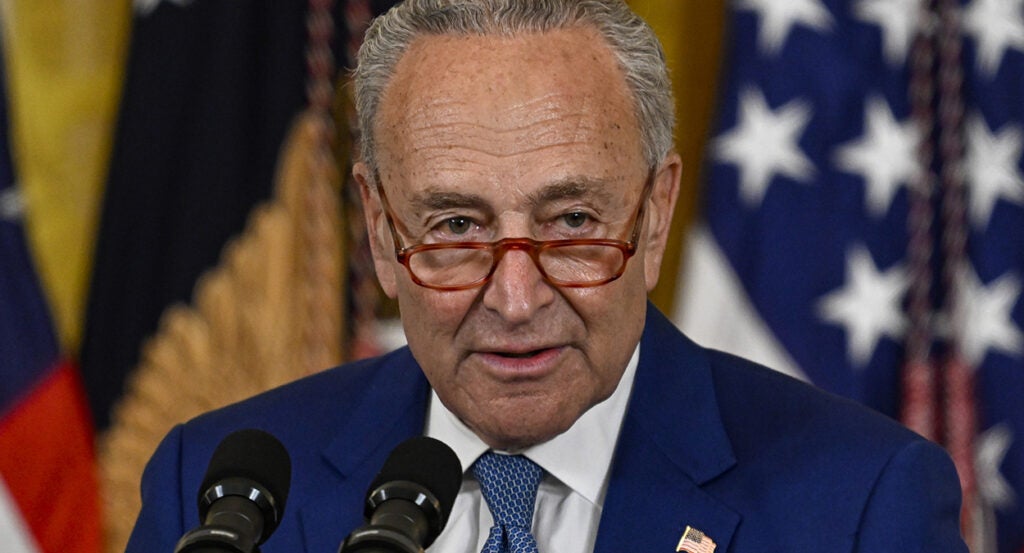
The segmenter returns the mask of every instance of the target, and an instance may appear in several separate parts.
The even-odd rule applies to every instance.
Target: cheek
[[[396,284],[398,303],[404,330],[410,346],[418,357],[421,353],[431,358],[439,358],[452,351],[456,335],[473,301],[473,295],[465,293],[446,293],[434,291],[412,283],[407,274],[399,276]]]
[[[592,358],[591,362],[600,367],[602,381],[608,379],[610,374],[613,379],[617,378],[615,371],[624,366],[632,354],[643,327],[646,311],[645,269],[640,259],[632,259],[621,279],[602,287],[593,288],[591,294],[579,297],[575,304],[575,308],[587,325]]]
[[[620,314],[637,309],[645,312],[646,296],[646,267],[644,251],[640,251],[630,259],[622,276],[617,280],[602,286],[579,289],[577,297],[580,303],[577,303],[577,309],[585,319],[619,327],[625,324],[626,320],[616,317]],[[588,311],[594,314],[589,316],[583,312]]]

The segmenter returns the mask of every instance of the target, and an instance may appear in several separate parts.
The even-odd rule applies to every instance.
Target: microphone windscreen
[[[386,483],[401,480],[414,482],[433,492],[438,500],[445,516],[449,513],[461,486],[462,474],[461,463],[452,449],[441,441],[425,436],[418,436],[410,439],[402,443],[393,450],[369,490],[373,490]]]
[[[272,497],[279,512],[283,512],[290,485],[291,471],[291,463],[289,455],[281,442],[271,434],[257,429],[244,429],[232,433],[223,439],[213,454],[199,492],[200,498],[213,485],[226,478],[247,478],[263,486]]]

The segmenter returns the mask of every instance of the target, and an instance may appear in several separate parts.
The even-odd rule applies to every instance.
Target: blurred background
[[[403,343],[395,307],[380,297],[369,260],[358,200],[348,174],[355,131],[346,78],[366,24],[393,3],[379,0],[0,0],[3,57],[0,150],[0,551],[15,553],[96,553],[122,550],[139,505],[138,482],[146,460],[169,427],[202,412],[344,361],[381,353]],[[678,102],[677,146],[684,159],[683,191],[669,253],[652,300],[697,342],[743,355],[879,410],[946,447],[957,463],[965,496],[963,530],[973,553],[1024,553],[1024,300],[1024,0],[630,0],[664,41]]]

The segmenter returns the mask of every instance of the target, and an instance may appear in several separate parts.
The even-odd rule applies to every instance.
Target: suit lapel
[[[369,484],[379,471],[391,450],[406,439],[423,433],[429,387],[418,366],[406,350],[382,366],[366,389],[363,402],[338,429],[333,440],[324,448],[322,477],[316,479],[321,488],[299,512],[307,552],[335,551],[351,530],[363,524],[363,501]]]
[[[649,307],[641,348],[641,357],[630,402],[616,450],[594,553],[620,553],[624,551],[673,552],[688,524],[715,540],[718,553],[726,551],[741,516],[700,487],[729,469],[736,462],[720,419],[708,362],[701,349],[680,334],[654,307]],[[323,489],[298,510],[307,552],[335,551],[348,532],[363,523],[362,501],[367,487],[395,445],[423,432],[430,387],[407,350],[384,363],[367,387],[364,401],[340,426],[333,441],[324,448],[322,472],[313,477]]]
[[[736,463],[720,417],[708,362],[700,348],[681,335],[656,309],[650,306],[640,351],[641,356],[630,402],[617,445],[594,553],[617,553],[622,551],[673,552],[687,526],[695,527],[716,542],[718,552],[725,552],[741,516],[702,489],[702,485],[722,474]]]

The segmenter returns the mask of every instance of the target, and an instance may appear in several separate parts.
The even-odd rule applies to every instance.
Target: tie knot
[[[480,483],[482,494],[494,518],[497,525],[522,527],[528,531],[531,525],[538,487],[544,470],[532,461],[520,455],[505,455],[489,452],[479,458],[472,466],[473,473]]]

